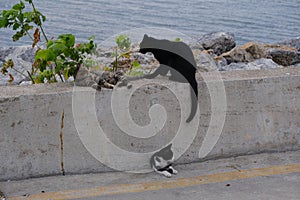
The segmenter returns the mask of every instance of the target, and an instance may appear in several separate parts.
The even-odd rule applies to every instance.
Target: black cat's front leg
[[[144,75],[143,78],[150,79],[152,79],[159,75],[163,76],[167,76],[166,75],[170,69],[168,66],[161,64],[153,73]]]
[[[152,79],[159,75],[165,76],[168,72],[169,70],[168,66],[164,65],[160,65],[153,73],[144,75],[142,76],[130,77],[126,76],[128,77],[123,77],[123,79],[118,83],[118,87],[122,87],[127,86],[127,87],[130,85],[128,85],[130,81],[132,81],[142,79]]]

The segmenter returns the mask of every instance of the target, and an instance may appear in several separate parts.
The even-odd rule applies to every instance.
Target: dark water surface
[[[172,29],[183,33],[194,38],[198,38],[203,34],[215,31],[229,31],[235,34],[237,42],[241,44],[250,41],[275,42],[294,37],[300,36],[300,0],[204,0],[154,0],[150,1],[132,0],[111,0],[107,1],[101,0],[36,0],[36,5],[41,12],[47,16],[47,20],[45,23],[45,28],[48,35],[55,36],[64,33],[73,33],[77,37],[78,41],[85,41],[90,35],[95,35],[97,44],[111,36],[130,29],[148,27],[156,27]],[[0,30],[0,46],[17,45],[29,44],[27,39],[17,43],[13,43],[11,39],[12,32],[7,30]],[[1,10],[10,8],[19,0],[0,0],[0,6]]]

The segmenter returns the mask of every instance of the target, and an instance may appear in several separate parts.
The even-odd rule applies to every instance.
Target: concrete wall
[[[74,122],[72,106],[72,96],[73,86],[66,84],[50,84],[52,85],[15,86],[0,87],[0,180],[8,180],[57,174],[102,172],[112,170],[93,157],[84,146],[79,138]],[[211,118],[211,100],[207,85],[200,76],[198,81],[199,93],[200,121],[197,134],[192,144],[188,149],[176,162],[180,163],[193,162],[214,158],[273,151],[299,150],[300,146],[300,68],[289,68],[289,69],[225,72],[221,74],[223,79],[226,93],[227,106],[225,122],[220,138],[209,155],[201,159],[197,156]],[[144,139],[130,137],[122,132],[116,124],[112,115],[110,106],[112,90],[104,90],[97,92],[95,97],[96,113],[99,123],[112,142],[123,149],[140,153],[151,152],[168,143],[178,128],[178,118],[180,118],[180,108],[176,101],[171,101],[173,94],[161,86],[143,87],[133,96],[131,112],[134,121],[142,126],[149,123],[148,109],[153,99],[158,99],[168,112],[168,122],[158,134],[150,138]],[[213,82],[216,77],[214,73],[205,73],[205,80]],[[149,99],[144,99],[142,93],[150,95]],[[88,93],[93,92],[89,88],[82,91]],[[170,86],[176,83],[170,82]]]

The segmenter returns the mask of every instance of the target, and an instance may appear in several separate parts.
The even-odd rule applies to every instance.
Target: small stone
[[[23,81],[18,85],[32,85],[32,81]]]

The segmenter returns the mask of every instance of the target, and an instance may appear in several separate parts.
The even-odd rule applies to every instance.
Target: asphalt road
[[[220,199],[229,200],[296,200],[300,200],[300,173],[289,173],[291,174],[278,175],[238,180],[231,180],[223,182],[205,184],[186,187],[182,187],[171,189],[165,189],[153,191],[148,191],[136,193],[129,193],[99,197],[88,198],[88,200],[99,200],[97,199],[106,200],[141,200],[139,199],[148,200],[154,200],[158,199],[169,200],[222,200]]]
[[[4,192],[8,200],[21,200],[25,199],[36,200],[65,200],[69,199],[92,200],[134,200],[141,199],[145,200],[162,199],[166,200],[170,199],[209,200],[227,199],[234,200],[270,200],[296,200],[300,199],[300,151],[263,154],[208,161],[205,162],[174,166],[178,169],[179,174],[171,178],[166,178],[160,175],[154,173],[142,174],[132,174],[119,172],[96,174],[57,176],[14,181],[0,182],[0,190]]]

